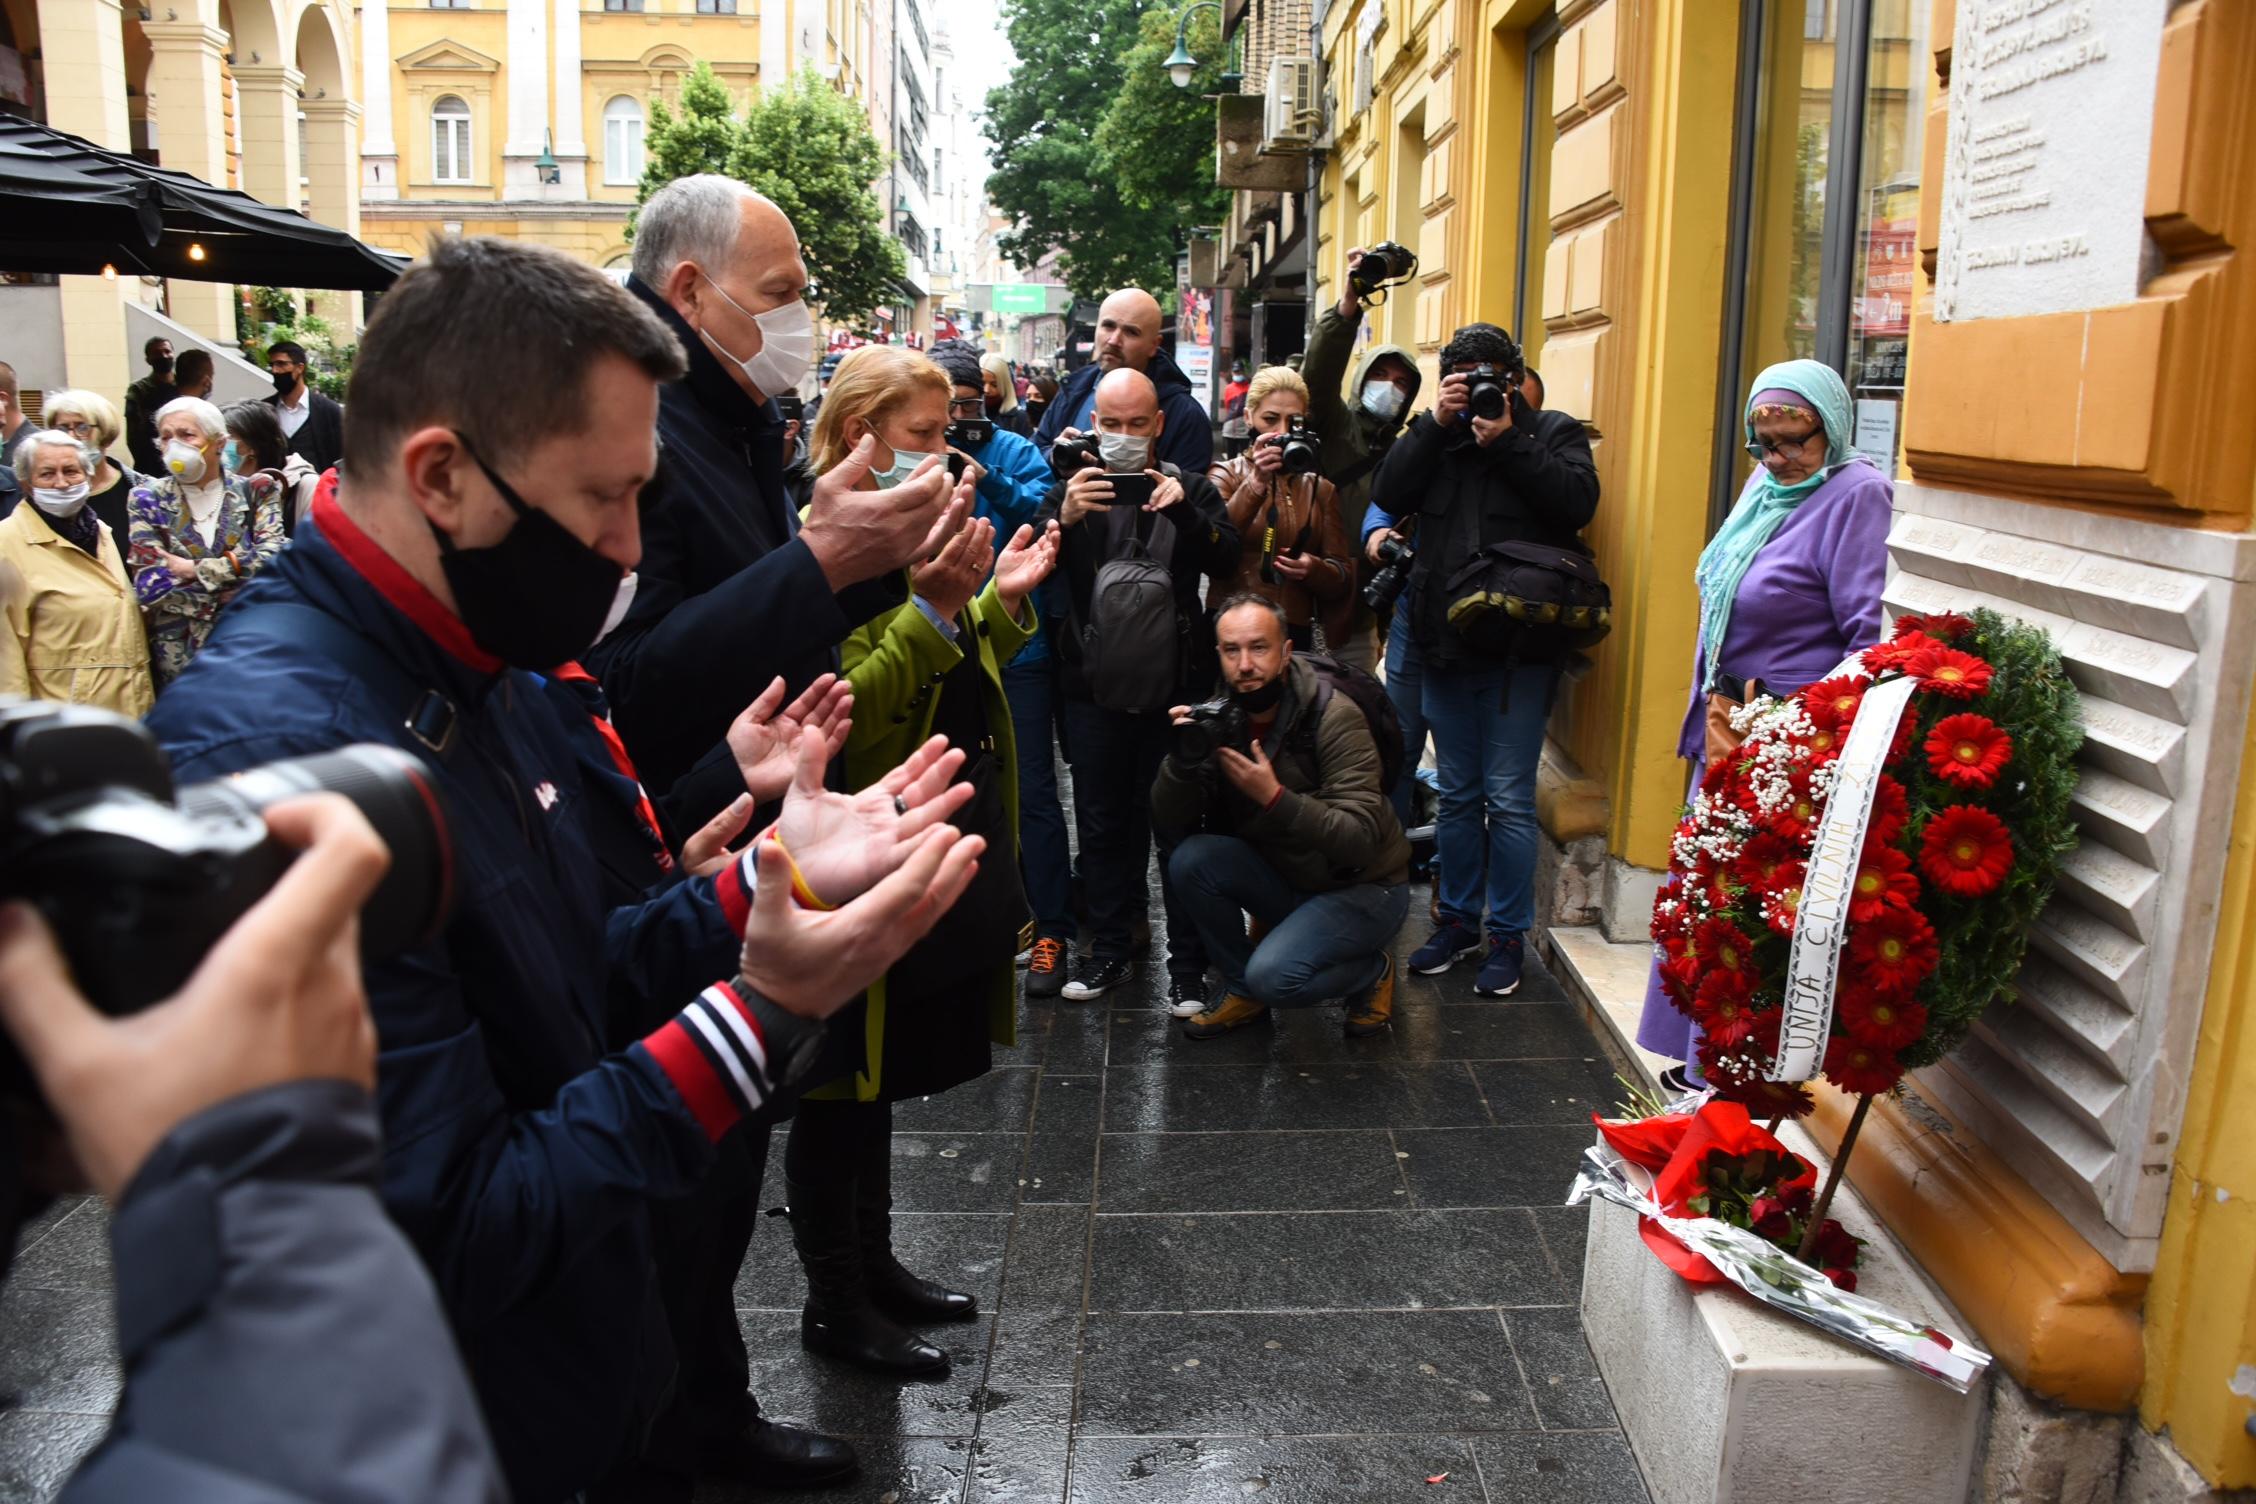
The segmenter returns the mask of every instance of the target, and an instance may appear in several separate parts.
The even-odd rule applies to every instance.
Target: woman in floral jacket
[[[157,686],[160,691],[182,672],[206,640],[219,613],[242,584],[279,553],[286,536],[274,488],[230,473],[222,458],[229,436],[220,409],[201,398],[181,397],[165,405],[157,415],[157,437],[167,471],[132,491],[129,566],[145,620]]]

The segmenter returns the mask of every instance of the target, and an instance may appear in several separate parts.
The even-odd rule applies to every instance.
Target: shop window
[[[605,180],[608,184],[633,184],[639,182],[644,168],[644,117],[639,101],[621,94],[608,102],[603,112]]]
[[[469,108],[458,96],[443,96],[434,104],[431,115],[433,180],[440,183],[469,183],[471,179],[471,118]]]
[[[1916,223],[1922,130],[1932,66],[1927,4],[1919,0],[1770,0],[1743,11],[1724,357],[1719,377],[1712,518],[1720,523],[1752,470],[1738,441],[1747,384],[1770,363],[1795,358],[1819,359],[1843,374],[1855,399],[1857,430],[1850,442],[1893,474],[1916,263]]]
[[[644,9],[644,0],[603,0],[603,9],[607,12],[630,13],[641,13]]]
[[[738,11],[737,0],[696,0],[696,13],[710,15],[735,15]]]

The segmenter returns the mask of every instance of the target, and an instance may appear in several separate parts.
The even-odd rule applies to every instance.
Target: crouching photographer
[[[1382,735],[1400,739],[1376,682],[1325,657],[1293,655],[1284,612],[1262,596],[1242,593],[1224,602],[1214,629],[1227,694],[1208,705],[1173,708],[1172,747],[1151,792],[1154,825],[1176,838],[1168,873],[1227,989],[1222,999],[1185,1020],[1188,1038],[1212,1038],[1262,1018],[1271,1007],[1306,1007],[1337,996],[1349,999],[1345,1028],[1349,1036],[1375,1035],[1391,1021],[1395,973],[1388,948],[1406,913],[1409,846],[1387,796]]]
[[[1525,362],[1513,337],[1492,324],[1457,329],[1441,352],[1442,379],[1434,412],[1418,416],[1378,471],[1365,535],[1372,558],[1399,553],[1397,524],[1415,523],[1415,549],[1389,649],[1390,689],[1398,660],[1414,664],[1419,713],[1434,742],[1439,779],[1437,928],[1407,964],[1422,974],[1440,973],[1482,949],[1485,916],[1486,950],[1473,990],[1479,995],[1506,996],[1520,985],[1525,932],[1533,925],[1536,771],[1563,657],[1604,633],[1603,590],[1576,534],[1594,517],[1600,486],[1587,436],[1576,418],[1530,408],[1522,390]]]

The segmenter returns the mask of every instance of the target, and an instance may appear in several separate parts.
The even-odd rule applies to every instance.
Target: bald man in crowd
[[[1071,374],[1047,408],[1035,439],[1046,455],[1058,439],[1094,431],[1097,386],[1101,379],[1123,369],[1142,373],[1152,385],[1166,426],[1155,456],[1191,475],[1203,476],[1213,458],[1213,432],[1209,416],[1192,391],[1189,380],[1161,346],[1161,309],[1155,297],[1140,288],[1124,288],[1109,295],[1100,306],[1093,363]]]
[[[1053,635],[1059,660],[1059,696],[1072,779],[1080,864],[1092,936],[1091,952],[1062,991],[1073,1001],[1094,1000],[1130,982],[1138,972],[1132,927],[1145,893],[1152,838],[1149,797],[1168,740],[1168,706],[1202,700],[1216,673],[1205,625],[1199,587],[1201,573],[1227,579],[1235,569],[1241,540],[1206,473],[1163,458],[1178,422],[1147,375],[1122,364],[1091,383],[1093,419],[1103,458],[1055,484],[1044,506],[1062,525],[1058,576],[1070,601],[1067,630]],[[1173,695],[1145,695],[1153,703],[1125,710],[1087,658],[1084,628],[1103,638],[1108,623],[1091,615],[1098,569],[1130,548],[1130,539],[1140,540],[1170,570],[1175,598],[1177,656]],[[1206,955],[1197,931],[1180,909],[1165,870],[1169,848],[1162,847],[1161,869],[1168,935],[1169,1005],[1186,1016],[1204,1004]],[[1117,500],[1116,477],[1147,475],[1153,484],[1148,503]],[[1191,404],[1205,452],[1204,411]]]

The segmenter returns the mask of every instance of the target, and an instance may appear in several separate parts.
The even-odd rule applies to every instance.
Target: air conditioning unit
[[[1308,57],[1281,57],[1272,60],[1265,102],[1263,152],[1269,154],[1307,152],[1313,148],[1321,118],[1316,61]]]

